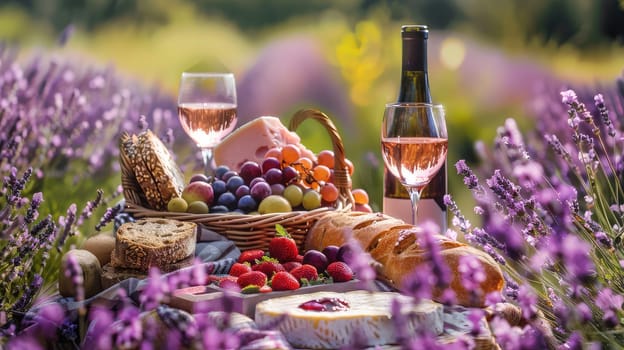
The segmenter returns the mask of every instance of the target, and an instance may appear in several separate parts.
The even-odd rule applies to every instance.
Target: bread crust
[[[398,288],[402,288],[404,279],[414,271],[415,267],[428,261],[427,252],[420,245],[417,238],[421,230],[417,227],[383,214],[367,214],[352,212],[350,213],[329,213],[315,223],[306,236],[305,250],[314,249],[321,250],[328,245],[333,244],[339,246],[347,242],[350,237],[360,244],[363,250],[368,253],[379,265],[377,269],[389,283]],[[455,292],[458,304],[470,307],[485,307],[485,298],[488,293],[501,291],[504,285],[504,280],[501,268],[489,255],[480,250],[442,235],[434,235],[434,239],[440,250],[440,255],[451,271],[452,275],[450,284],[450,288]],[[472,290],[466,290],[462,284],[459,268],[460,257],[468,255],[475,256],[482,266],[486,275],[485,281],[481,283],[481,290],[476,293]],[[436,289],[432,291],[434,300],[441,301],[442,290]]]
[[[184,222],[170,219],[158,218],[146,218],[126,223],[120,226],[117,232],[115,247],[111,255],[111,266],[115,267],[135,269],[141,271],[146,271],[153,266],[166,271],[168,266],[184,259],[194,254],[197,240],[197,225],[192,222]]]
[[[175,162],[170,152],[158,137],[149,130],[146,130],[138,135],[134,135],[123,138],[120,144],[121,151],[129,162],[137,182],[143,193],[149,207],[153,209],[160,210],[166,209],[168,203],[171,198],[181,195],[184,187],[184,178],[180,169]]]

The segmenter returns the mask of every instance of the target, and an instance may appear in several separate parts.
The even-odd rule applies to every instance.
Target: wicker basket
[[[135,177],[129,160],[122,155],[120,160],[121,166],[121,180],[126,201],[126,211],[132,214],[135,218],[150,217],[158,217],[169,218],[184,221],[192,221],[218,233],[233,241],[241,250],[254,249],[261,249],[266,250],[271,239],[275,234],[275,227],[278,223],[285,228],[302,249],[308,231],[316,221],[328,212],[337,210],[346,211],[350,210],[354,203],[351,191],[351,180],[346,162],[343,144],[336,128],[328,116],[320,111],[309,109],[297,111],[289,123],[289,130],[295,131],[301,123],[308,119],[314,119],[324,127],[330,136],[335,157],[334,177],[333,181],[340,193],[336,208],[323,207],[309,211],[295,211],[287,213],[279,213],[256,215],[231,213],[217,214],[197,214],[179,213],[153,210],[147,208],[145,197]],[[128,142],[129,136],[125,134],[120,137],[120,143]]]

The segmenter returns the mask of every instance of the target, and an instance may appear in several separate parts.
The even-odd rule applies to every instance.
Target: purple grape
[[[237,206],[237,202],[238,202],[235,196],[235,195],[230,192],[226,192],[219,196],[219,197],[217,201],[217,205],[222,205],[226,207],[230,210],[234,210]]]
[[[244,185],[245,182],[242,177],[241,177],[237,175],[234,175],[229,178],[228,178],[226,182],[226,186],[227,190],[233,193],[237,190],[236,189],[243,185]]]
[[[282,180],[284,185],[287,185],[297,180],[299,175],[298,171],[293,167],[291,166],[287,166],[282,169]]]
[[[214,198],[216,199],[227,190],[226,188],[226,184],[224,181],[220,180],[216,180],[210,185],[212,185],[214,194]]]
[[[258,203],[271,194],[271,188],[269,184],[265,182],[259,182],[254,185],[254,186],[250,188],[250,194]]]
[[[250,189],[247,185],[241,185],[236,189],[234,193],[237,199],[239,199],[246,195],[249,195]]]
[[[214,205],[209,208],[210,213],[228,213],[229,211],[229,210],[226,206],[222,205]]]
[[[202,182],[209,182],[209,178],[206,175],[202,174],[195,174],[190,178],[189,183],[197,182],[201,181]]]
[[[238,201],[238,209],[242,210],[243,212],[248,213],[257,209],[257,203],[253,198],[251,195],[243,195]]]
[[[273,184],[269,187],[271,187],[271,194],[276,195],[282,195],[283,192],[285,187],[284,186],[284,185],[277,183],[279,184]]]
[[[221,180],[226,181],[226,183],[228,179],[233,176],[238,176],[238,173],[236,171],[230,170],[226,172],[221,176]]]
[[[282,172],[280,169],[274,168],[270,168],[264,175],[265,180],[270,184],[275,184],[282,183]]]
[[[337,261],[337,256],[339,249],[339,247],[334,245],[329,245],[322,250],[322,253],[327,257],[328,261],[328,263],[331,263]]]
[[[280,169],[281,165],[279,160],[277,158],[271,157],[266,157],[262,163],[261,168],[263,174],[267,174],[265,173],[270,169]]]
[[[308,264],[314,266],[317,270],[318,274],[324,272],[328,265],[328,260],[326,256],[321,252],[317,250],[311,249],[304,254],[302,264]]]
[[[249,188],[253,187],[256,183],[261,182],[266,182],[266,180],[262,177],[255,177],[249,184]]]
[[[336,257],[337,261],[341,261],[347,263],[345,264],[350,264],[353,258],[353,254],[354,254],[353,250],[349,244],[343,244],[339,249],[336,255]]]
[[[255,178],[262,176],[262,170],[260,166],[257,162],[251,161],[246,161],[241,167],[239,172],[239,176],[240,176],[245,180],[245,184],[249,184]]]
[[[224,174],[229,171],[230,171],[229,167],[228,167],[224,165],[220,165],[222,166],[218,166],[215,170],[215,176],[217,179],[221,179]]]

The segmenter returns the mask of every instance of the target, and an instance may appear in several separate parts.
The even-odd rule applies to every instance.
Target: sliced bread
[[[161,218],[147,218],[123,224],[117,231],[115,247],[111,255],[111,265],[115,267],[136,269],[142,271],[147,271],[153,266],[166,271],[168,266],[193,255],[195,251],[197,235],[197,225],[193,223]]]

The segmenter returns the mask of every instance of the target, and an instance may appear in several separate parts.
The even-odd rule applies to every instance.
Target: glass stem
[[[206,175],[214,175],[213,158],[213,148],[211,147],[202,147],[201,150],[202,155],[204,164],[204,170]]]
[[[413,225],[417,225],[417,221],[418,205],[420,198],[422,190],[422,188],[409,188],[408,191],[409,193],[412,206],[412,223]]]

